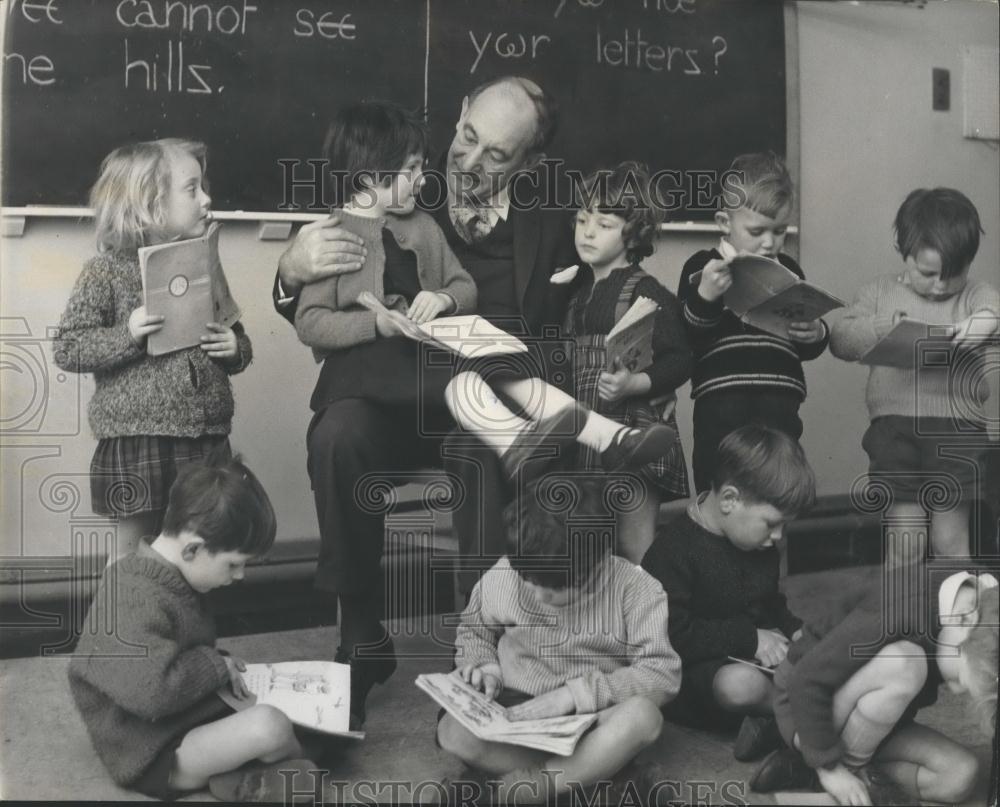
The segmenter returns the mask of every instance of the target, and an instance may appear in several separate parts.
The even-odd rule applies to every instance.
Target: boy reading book
[[[610,777],[659,736],[662,719],[658,708],[675,695],[680,685],[680,663],[667,635],[668,612],[666,595],[659,583],[641,569],[610,552],[610,537],[592,524],[570,526],[565,514],[542,502],[537,490],[524,494],[505,510],[509,551],[475,586],[457,632],[455,674],[507,708],[508,719],[519,720],[597,712],[596,725],[581,738],[571,756],[564,757],[509,744],[479,740],[448,713],[441,718],[437,730],[438,743],[470,766],[499,778],[498,790],[518,785],[544,798],[550,782],[557,794]],[[582,490],[581,501],[588,501],[588,491]]]
[[[776,259],[797,276],[804,279],[804,272],[792,258],[782,252],[792,211],[793,185],[786,167],[774,153],[745,154],[734,159],[731,168],[736,179],[723,190],[723,207],[714,215],[722,235],[717,249],[697,252],[684,264],[678,290],[685,322],[695,350],[695,364],[692,379],[694,441],[693,470],[696,490],[700,492],[710,489],[716,450],[723,437],[741,426],[756,423],[781,430],[798,440],[803,432],[798,410],[807,393],[802,361],[815,359],[825,350],[829,332],[822,319],[789,323],[785,336],[777,336],[743,322],[737,314],[725,307],[723,297],[734,281],[730,262],[742,252]]]
[[[923,357],[918,350],[907,368],[873,364],[865,392],[871,423],[861,442],[870,459],[869,474],[890,488],[894,497],[886,518],[907,518],[928,522],[920,491],[930,481],[947,483],[956,493],[953,508],[936,508],[929,514],[930,542],[936,555],[969,556],[969,504],[975,497],[979,475],[985,471],[986,415],[984,405],[989,393],[982,361],[939,361],[940,347]],[[853,304],[833,326],[830,351],[843,360],[859,360],[904,317],[953,328],[953,347],[966,352],[996,334],[1000,317],[1000,291],[983,280],[969,278],[970,266],[978,250],[981,228],[978,212],[972,202],[956,189],[938,188],[911,191],[899,209],[895,221],[896,247],[905,264],[900,273],[882,276],[859,291]],[[896,567],[925,557],[926,531],[906,547],[898,535],[887,549],[887,562]],[[964,441],[963,447],[943,453],[942,446]]]
[[[296,790],[303,790],[302,781],[316,765],[303,757],[303,749],[287,716],[271,706],[257,705],[236,713],[219,698],[216,690],[227,684],[238,698],[248,695],[241,676],[244,663],[215,647],[215,626],[202,595],[243,578],[245,562],[269,550],[275,535],[275,516],[267,494],[254,476],[238,459],[222,460],[221,455],[182,467],[171,489],[162,531],[150,546],[140,541],[135,551],[107,569],[88,615],[69,669],[70,690],[99,757],[117,784],[166,801],[208,786],[213,795],[224,801],[282,801],[286,771],[289,783],[298,771]]]

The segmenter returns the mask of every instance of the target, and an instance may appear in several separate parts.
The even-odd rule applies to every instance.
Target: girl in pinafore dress
[[[653,540],[659,503],[689,496],[686,466],[675,419],[676,389],[690,378],[693,361],[677,298],[639,265],[642,258],[652,255],[660,216],[651,198],[649,172],[640,163],[626,162],[609,171],[594,172],[583,184],[583,201],[575,219],[575,244],[583,265],[575,280],[564,332],[575,340],[574,395],[583,405],[608,418],[631,427],[641,428],[662,420],[675,431],[673,449],[637,469],[634,475],[636,500],[623,506],[618,518],[619,553],[639,564]],[[659,306],[654,318],[652,364],[637,373],[619,365],[608,369],[605,343],[609,332],[639,297],[649,298]],[[601,465],[597,453],[583,445],[579,446],[578,467],[599,472]]]
[[[238,322],[232,328],[209,322],[198,346],[156,356],[146,354],[146,337],[163,327],[163,317],[150,315],[144,306],[138,247],[202,236],[210,223],[210,198],[205,189],[206,148],[202,143],[179,139],[163,139],[121,146],[105,157],[89,200],[95,212],[98,254],[84,265],[61,319],[54,347],[55,363],[65,371],[94,373],[96,388],[88,408],[90,424],[98,443],[90,468],[92,511],[117,518],[117,545],[109,554],[108,565],[136,548],[141,537],[157,534],[178,467],[211,454],[224,458],[231,455],[228,438],[235,406],[229,376],[244,370],[253,358],[250,340]]]

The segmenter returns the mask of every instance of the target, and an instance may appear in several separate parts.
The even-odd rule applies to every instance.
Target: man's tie
[[[479,209],[471,206],[450,206],[449,211],[451,220],[456,230],[462,239],[471,244],[480,242],[492,232],[492,228]]]

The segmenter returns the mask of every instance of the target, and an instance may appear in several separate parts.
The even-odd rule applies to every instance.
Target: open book
[[[443,707],[464,727],[480,739],[524,746],[563,756],[571,755],[580,737],[597,719],[597,714],[571,715],[533,720],[511,721],[507,719],[505,709],[453,674],[436,673],[417,676],[415,684]]]
[[[477,358],[495,355],[527,352],[528,348],[520,339],[498,328],[479,315],[466,315],[438,318],[419,325],[410,320],[401,312],[389,309],[370,292],[362,292],[357,300],[361,305],[392,320],[408,338],[418,341],[427,341],[465,357]]]
[[[609,332],[605,341],[607,352],[607,369],[611,370],[615,363],[633,373],[640,372],[649,366],[653,362],[652,340],[655,316],[658,306],[656,302],[641,295]]]
[[[230,327],[240,318],[240,310],[231,295],[218,253],[218,233],[221,225],[214,221],[202,237],[144,247],[138,249],[145,305],[149,314],[165,316],[162,328],[147,337],[147,354],[155,356],[198,345],[208,322],[215,322]]]
[[[723,296],[724,304],[746,323],[783,338],[787,338],[787,326],[793,322],[811,322],[836,308],[845,306],[842,300],[801,279],[775,259],[756,255],[739,255],[729,263],[733,282]],[[691,283],[700,282],[700,271],[691,277]]]
[[[916,367],[919,360],[919,352],[922,348],[931,347],[937,351],[954,349],[953,335],[954,327],[945,325],[934,325],[914,319],[903,318],[871,348],[860,359],[860,363],[906,368]]]
[[[294,724],[323,733],[349,738],[364,739],[365,733],[349,730],[350,698],[350,665],[325,661],[292,661],[288,662],[247,664],[243,678],[252,696],[244,700],[236,699],[228,684],[218,691],[219,696],[234,709],[243,710],[257,703],[271,705],[285,713]]]

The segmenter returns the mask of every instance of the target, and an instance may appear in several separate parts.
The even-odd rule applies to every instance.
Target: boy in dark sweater
[[[815,495],[814,475],[798,442],[777,430],[748,425],[726,436],[718,447],[712,490],[698,495],[689,505],[686,513],[660,528],[641,565],[662,583],[670,601],[669,636],[682,661],[682,684],[678,696],[664,712],[673,721],[704,728],[733,728],[743,720],[734,753],[739,760],[753,759],[780,743],[772,717],[773,686],[770,673],[785,657],[789,641],[798,637],[802,622],[790,612],[779,588],[779,555],[774,543],[781,539],[785,523],[811,506]]]
[[[244,663],[215,647],[215,626],[202,594],[243,578],[245,561],[270,549],[276,532],[274,512],[264,489],[240,461],[213,459],[184,466],[171,489],[162,532],[150,545],[140,542],[137,550],[108,568],[87,617],[68,675],[72,695],[101,761],[118,784],[167,801],[206,785],[222,801],[281,801],[286,771],[289,784],[297,771],[306,775],[316,765],[305,758],[288,717],[272,707],[258,704],[234,713],[216,694],[226,684],[239,699],[249,695],[241,676]],[[258,765],[241,769],[245,763],[257,761]],[[300,776],[295,789],[303,790]]]
[[[718,249],[698,251],[684,264],[677,294],[696,354],[692,381],[694,444],[692,459],[696,491],[708,490],[712,480],[715,451],[724,436],[743,425],[757,423],[781,430],[797,440],[803,433],[798,411],[807,391],[801,362],[818,357],[826,348],[830,332],[823,320],[790,323],[785,339],[746,324],[723,304],[723,295],[732,283],[730,261],[742,252],[776,259],[803,280],[803,271],[792,258],[781,252],[792,211],[793,186],[786,167],[774,153],[740,155],[731,163],[733,182],[726,182],[722,196],[724,207],[714,215],[722,234]]]

